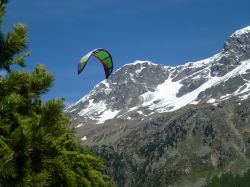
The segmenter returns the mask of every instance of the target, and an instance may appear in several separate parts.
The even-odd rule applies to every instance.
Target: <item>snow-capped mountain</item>
[[[138,117],[142,118],[157,113],[172,112],[185,106],[190,104],[195,105],[201,103],[211,103],[215,105],[234,96],[238,96],[242,100],[247,99],[250,94],[250,26],[234,32],[226,41],[221,51],[207,59],[188,63],[174,67],[156,64],[149,61],[136,61],[133,63],[125,65],[111,75],[110,78],[101,82],[88,94],[67,109],[67,112],[74,116],[78,123],[77,127],[83,126],[86,122],[90,123],[101,124],[110,119],[124,119],[131,120]]]
[[[106,174],[113,177],[119,187],[141,186],[202,187],[208,179],[215,175],[230,171],[234,173],[241,173],[250,168],[250,97],[250,26],[233,33],[226,41],[223,47],[218,53],[207,59],[195,62],[191,62],[175,67],[156,64],[148,61],[138,61],[125,65],[111,75],[108,79],[101,82],[88,94],[67,109],[66,113],[72,116],[69,126],[74,127],[75,132],[81,139],[83,144],[90,146],[104,159],[107,166]]]

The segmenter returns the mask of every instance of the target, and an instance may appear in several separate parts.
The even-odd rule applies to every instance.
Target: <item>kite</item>
[[[110,76],[113,70],[113,64],[112,57],[108,51],[104,49],[100,48],[98,48],[91,51],[81,58],[80,63],[78,65],[78,74],[80,74],[83,70],[91,56],[93,56],[97,58],[103,66],[105,73],[106,79]]]

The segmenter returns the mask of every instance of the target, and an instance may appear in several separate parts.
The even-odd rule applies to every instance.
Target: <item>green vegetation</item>
[[[63,112],[63,100],[52,100],[42,103],[40,96],[46,93],[52,85],[53,81],[53,75],[46,70],[44,66],[38,64],[33,71],[29,72],[17,70],[20,66],[25,66],[25,59],[30,53],[25,52],[27,47],[27,28],[22,24],[16,24],[11,32],[5,34],[0,31],[0,186],[6,186],[10,187],[15,186],[62,186],[85,186],[112,186],[111,182],[103,173],[105,168],[102,160],[89,150],[80,146],[80,142],[75,137],[71,129],[67,128],[68,119]],[[0,27],[3,23],[2,19],[5,13],[6,1],[0,0]],[[13,65],[17,65],[14,69]]]
[[[211,179],[211,181],[210,181],[204,186],[202,187],[249,187],[250,185],[250,170],[249,170],[242,176],[238,175],[234,175],[230,173],[223,174],[221,177],[216,176]]]

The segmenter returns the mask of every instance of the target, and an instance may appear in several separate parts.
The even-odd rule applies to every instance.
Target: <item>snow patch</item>
[[[68,112],[73,112],[77,110],[79,108],[75,108],[71,110]]]
[[[250,91],[249,93],[242,96],[239,96],[240,100],[244,100],[249,98],[250,94]]]
[[[87,139],[87,137],[85,136],[81,138],[82,141],[86,141]]]
[[[220,97],[219,100],[220,101],[227,100],[230,96],[231,98],[232,94],[227,94],[225,95]]]
[[[98,120],[97,124],[101,124],[105,122],[106,120],[114,118],[120,111],[116,110],[115,111],[109,110],[107,110],[103,112],[98,119]]]
[[[76,126],[75,127],[75,128],[79,128],[84,126],[86,125],[81,123]]]
[[[146,115],[141,111],[137,111],[138,114],[145,116],[148,116]],[[143,119],[144,119],[144,118],[143,117]]]
[[[207,103],[215,103],[216,101],[216,99],[212,98],[208,100]]]
[[[239,73],[239,72],[243,73],[244,72],[248,69],[250,68],[250,60],[245,61],[241,62],[241,64],[230,72],[225,75],[221,77],[209,77],[209,80],[193,91],[186,94],[181,97],[176,97],[176,95],[181,87],[182,85],[179,81],[173,82],[170,78],[168,79],[162,84],[158,86],[155,92],[151,93],[153,97],[150,101],[143,103],[143,106],[148,106],[150,110],[153,110],[159,112],[171,112],[183,107],[189,104],[195,104],[195,102],[199,94],[200,93],[211,87],[226,81],[230,78],[234,77],[240,74]],[[231,94],[221,97],[220,100],[225,99],[231,96]],[[145,96],[150,93],[145,93],[141,96],[143,97],[147,97]],[[155,104],[154,101],[158,101],[157,100],[159,101]]]
[[[78,115],[81,116],[95,114],[99,114],[106,110],[106,105],[103,101],[97,102],[99,103],[94,103],[92,98],[90,101],[89,99],[89,103],[87,107],[79,112]]]
[[[139,75],[143,69],[147,68],[146,67],[142,67],[134,72],[138,75]]]

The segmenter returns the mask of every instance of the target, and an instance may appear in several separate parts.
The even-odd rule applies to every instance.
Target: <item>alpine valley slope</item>
[[[139,61],[125,65],[114,73],[110,78],[99,83],[92,91],[66,110],[72,117],[70,125],[82,139],[84,144],[95,147],[96,151],[107,161],[108,168],[106,172],[114,178],[119,186],[200,186],[205,183],[207,178],[225,171],[242,172],[250,166],[250,108],[250,48],[250,27],[246,27],[233,33],[226,41],[221,51],[210,58],[196,62],[191,62],[175,67],[156,64],[148,61]]]

